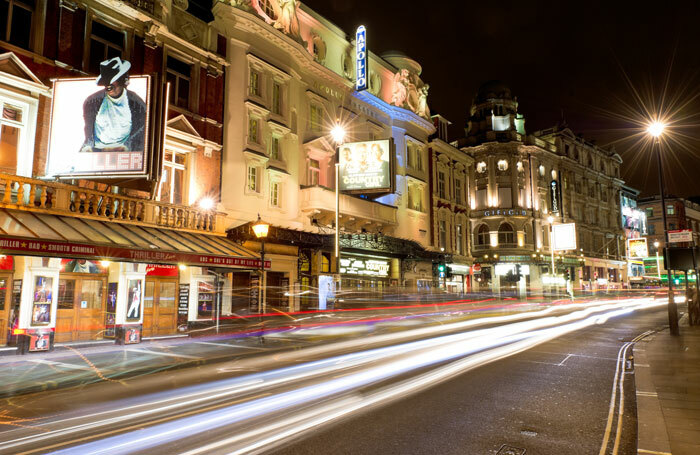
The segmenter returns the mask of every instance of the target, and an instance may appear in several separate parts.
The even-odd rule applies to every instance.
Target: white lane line
[[[249,349],[252,350],[266,350],[265,348],[253,347],[246,346],[236,345],[225,343],[208,342],[204,342],[200,341],[201,342],[195,342],[193,343],[202,344],[219,346],[223,346],[231,348]]]
[[[29,359],[28,361],[30,362],[50,365],[62,367],[70,369],[74,369],[88,371],[95,371],[91,367],[80,365],[71,364],[60,362],[42,359]]]
[[[636,391],[636,395],[638,396],[653,397],[658,397],[658,393],[654,392]]]
[[[558,364],[556,365],[560,366],[563,366],[564,364],[573,354],[569,354]]]
[[[201,357],[194,356],[182,354],[171,353],[165,352],[153,351],[145,349],[130,349],[126,352],[137,352],[155,355],[167,356],[172,357],[188,358],[195,359],[201,359]]]
[[[673,454],[669,452],[665,452],[650,450],[642,449],[638,449],[637,453],[640,454],[662,455],[671,455]]]

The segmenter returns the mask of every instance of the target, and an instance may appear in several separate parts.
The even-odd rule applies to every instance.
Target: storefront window
[[[58,304],[58,309],[73,309],[74,296],[75,290],[75,280],[71,279],[67,280],[62,278],[59,282],[59,287],[58,292],[59,292],[57,304]]]
[[[325,273],[329,273],[330,271],[330,255],[327,253],[322,253],[321,264],[321,272]]]

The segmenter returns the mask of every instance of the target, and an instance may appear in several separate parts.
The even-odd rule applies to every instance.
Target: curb
[[[636,343],[633,348],[637,415],[637,454],[652,455],[671,455],[670,442],[663,413],[651,375],[651,372],[646,353],[646,346],[658,335],[668,334],[668,327],[644,338]]]

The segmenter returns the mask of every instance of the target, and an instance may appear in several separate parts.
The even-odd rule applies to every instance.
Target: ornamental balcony
[[[397,208],[392,206],[341,193],[339,203],[341,229],[351,232],[361,231],[363,228],[367,230],[379,230],[389,235],[397,224]],[[335,190],[320,186],[302,186],[300,190],[301,209],[309,218],[314,219],[321,225],[329,225],[334,222],[335,212]]]
[[[199,209],[188,206],[176,205],[92,190],[62,183],[42,180],[0,173],[0,208],[14,209],[116,222],[131,223],[153,227],[162,227],[201,233],[225,234],[223,214]]]

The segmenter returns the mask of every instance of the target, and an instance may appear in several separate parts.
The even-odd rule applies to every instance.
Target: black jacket
[[[131,91],[126,90],[131,115],[132,127],[130,135],[125,144],[129,151],[145,151],[146,104],[138,95]],[[85,124],[85,141],[82,147],[89,146],[94,148],[95,144],[94,129],[95,120],[106,94],[105,90],[101,90],[87,97],[84,103],[83,108],[83,113]]]

